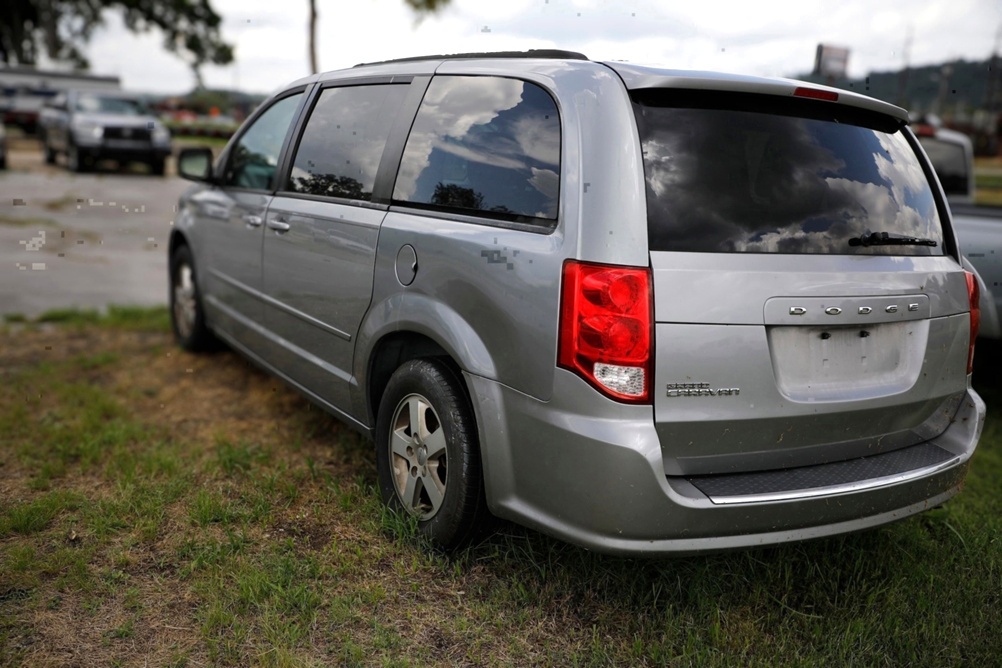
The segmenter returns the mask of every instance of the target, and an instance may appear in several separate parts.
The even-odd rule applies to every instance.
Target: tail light
[[[649,268],[642,268],[592,264],[569,260],[563,266],[558,355],[558,365],[575,372],[607,396],[620,401],[634,403],[648,403],[650,399],[652,348],[652,280]]]
[[[799,97],[836,102],[839,98],[838,93],[832,91],[822,90],[805,87],[798,87],[794,90],[793,95]]]
[[[973,373],[973,362],[975,343],[978,334],[980,322],[980,309],[979,305],[980,297],[980,291],[977,278],[972,272],[965,272],[970,303],[970,335],[967,374]]]

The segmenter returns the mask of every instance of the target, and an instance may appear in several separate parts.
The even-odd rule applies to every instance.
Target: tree
[[[318,66],[316,42],[316,30],[318,15],[316,8],[316,0],[308,0],[309,5],[308,46],[311,73],[315,74],[318,70]],[[409,6],[417,13],[419,17],[435,12],[449,4],[450,0],[403,0]]]
[[[96,29],[103,24],[105,10],[121,12],[125,24],[132,32],[141,32],[158,27],[164,35],[164,46],[167,51],[178,55],[190,65],[201,86],[200,67],[207,63],[224,65],[233,61],[233,50],[220,36],[221,17],[212,9],[209,0],[1,0],[0,5],[0,62],[9,65],[34,65],[43,51],[52,60],[72,63],[77,69],[85,69],[89,66],[82,50]]]

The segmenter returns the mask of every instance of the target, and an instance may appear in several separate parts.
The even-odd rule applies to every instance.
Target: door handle
[[[243,221],[250,227],[257,227],[261,225],[264,220],[259,216],[251,214],[246,214],[242,216]]]
[[[287,231],[291,229],[291,226],[283,220],[276,218],[267,221],[267,226],[272,229],[279,233]]]

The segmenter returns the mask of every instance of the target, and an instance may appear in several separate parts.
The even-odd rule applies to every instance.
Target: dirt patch
[[[368,460],[367,444],[360,436],[311,404],[304,397],[237,354],[226,349],[209,354],[195,355],[176,347],[170,333],[120,330],[110,328],[43,325],[39,326],[12,326],[0,334],[0,379],[11,374],[28,371],[43,364],[54,364],[96,356],[112,354],[119,363],[109,364],[105,370],[85,363],[76,373],[79,380],[100,385],[111,392],[132,415],[177,439],[193,442],[210,451],[221,442],[282,447],[281,457],[293,457],[295,465],[310,460],[316,468],[334,474],[358,467],[356,452]],[[354,443],[349,455],[333,453],[332,444]]]

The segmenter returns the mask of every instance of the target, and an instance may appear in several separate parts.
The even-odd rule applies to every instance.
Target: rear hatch
[[[900,118],[840,103],[752,93],[646,88],[631,91],[643,152],[647,191],[649,240],[655,299],[655,415],[668,475],[723,474],[816,465],[884,453],[927,441],[946,430],[966,389],[970,318],[966,277],[953,256],[953,244],[912,137]]]

